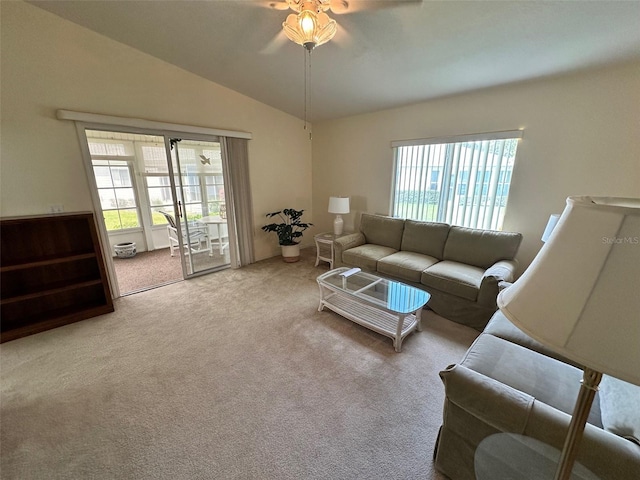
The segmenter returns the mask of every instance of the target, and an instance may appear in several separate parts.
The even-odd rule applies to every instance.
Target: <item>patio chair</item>
[[[195,221],[189,223],[189,238],[184,234],[182,238],[186,254],[205,252],[209,252],[209,256],[213,256],[211,242],[208,232],[208,227],[204,223]],[[173,258],[175,252],[179,247],[178,229],[174,218],[171,214],[161,211],[159,211],[166,219],[168,223],[167,228],[170,246],[170,254]]]

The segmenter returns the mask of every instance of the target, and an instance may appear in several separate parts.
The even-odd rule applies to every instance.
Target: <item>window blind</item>
[[[522,131],[515,131],[454,137],[431,139],[393,142],[395,166],[393,185],[392,212],[394,216],[418,220],[442,222],[465,227],[501,230],[506,208],[518,141],[522,136]]]

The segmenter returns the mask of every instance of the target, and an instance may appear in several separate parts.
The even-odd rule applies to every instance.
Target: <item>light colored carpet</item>
[[[177,253],[175,257],[170,256],[169,248],[146,252],[140,252],[131,258],[122,258],[114,257],[113,262],[117,279],[121,294],[125,294],[161,285],[172,282],[183,280],[183,275],[180,257]]]
[[[121,295],[127,294],[181,280],[183,279],[183,275],[180,256],[176,253],[172,258],[168,248],[145,252],[140,252],[130,258],[113,258],[114,267]],[[215,245],[211,257],[205,252],[192,254],[196,271],[229,265],[230,261],[228,247],[221,256]]]
[[[6,479],[443,479],[432,464],[432,451],[442,416],[443,390],[437,371],[458,360],[478,333],[425,311],[424,330],[406,338],[401,354],[394,351],[391,340],[359,326],[329,311],[317,312],[318,290],[315,277],[328,268],[313,267],[314,253],[307,249],[299,263],[286,264],[276,257],[238,270],[228,270],[118,299],[116,312],[3,344],[0,349],[1,371],[1,476]]]

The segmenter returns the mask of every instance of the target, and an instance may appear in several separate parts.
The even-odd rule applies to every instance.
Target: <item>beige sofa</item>
[[[496,299],[499,292],[499,282],[512,282],[517,264],[515,257],[522,239],[521,234],[459,227],[443,223],[423,222],[362,213],[359,231],[336,240],[334,267],[347,266],[356,267],[424,289],[432,295],[427,307],[448,319],[482,330],[497,308]]]
[[[500,434],[515,434],[555,448],[557,453],[562,448],[582,377],[582,370],[529,337],[512,324],[501,312],[497,311],[483,332],[469,349],[459,364],[450,366],[440,373],[445,389],[444,418],[437,443],[435,456],[436,468],[453,480],[476,480],[478,461],[486,461],[486,446]],[[640,480],[640,387],[604,375],[588,419],[577,460],[601,480]],[[504,445],[502,450],[490,456],[496,475],[491,478],[509,478],[507,472],[514,468],[526,477],[527,468],[537,469],[544,460],[527,450],[520,459]]]

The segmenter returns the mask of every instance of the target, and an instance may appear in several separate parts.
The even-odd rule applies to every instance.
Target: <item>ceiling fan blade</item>
[[[274,36],[271,41],[270,41],[260,50],[260,54],[268,55],[275,54],[281,47],[289,41],[284,32],[284,31],[280,30],[279,33]]]
[[[276,10],[285,10],[289,9],[289,6],[286,0],[266,0],[268,1],[261,2],[270,8]]]
[[[423,0],[331,0],[331,11],[335,14],[342,14],[353,13],[361,11],[367,11],[398,7],[419,4],[423,3]]]
[[[353,39],[351,34],[348,29],[341,27],[339,24],[338,28],[338,32],[331,42],[335,44],[342,49],[350,49],[353,43]]]

